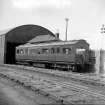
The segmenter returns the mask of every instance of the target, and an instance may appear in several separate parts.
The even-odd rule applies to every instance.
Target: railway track
[[[100,86],[105,86],[105,82],[104,84],[105,79],[101,78],[99,77],[101,76],[98,76],[94,75],[96,76],[92,75],[94,76],[84,75],[85,74],[81,75],[81,74],[68,72],[58,71],[46,69],[38,68],[37,69],[33,67],[22,66],[18,65],[19,66],[15,65],[1,65],[1,68],[2,66],[4,70],[5,68],[5,67],[11,70],[11,69],[15,70],[13,69],[21,70],[25,70],[25,72],[30,72],[34,73],[35,72],[48,75],[51,76],[59,77],[60,79],[60,77],[65,79],[68,80],[72,80],[76,82],[77,81],[78,82],[82,82],[83,84],[90,85],[98,86],[102,87]]]
[[[15,82],[16,84],[21,86],[36,93],[37,94],[43,95],[44,97],[48,97],[48,99],[54,100],[55,102],[51,104],[48,104],[48,105],[74,105],[73,103],[70,103],[70,102],[69,103],[65,101],[65,103],[64,102],[61,98],[56,97],[44,91],[41,90],[37,88],[30,86],[29,84],[27,84],[19,80],[7,76],[7,75],[4,75],[4,74],[0,73],[0,79],[6,79],[13,82]],[[38,105],[47,105],[47,104],[38,104]],[[65,103],[66,103],[66,104]]]
[[[47,75],[50,73],[46,73],[39,71],[41,72],[35,71],[33,73],[33,70],[29,72],[30,71],[26,72],[25,69],[20,72],[20,70],[16,70],[15,68],[8,68],[8,71],[4,69],[7,69],[6,67],[2,70],[0,70],[1,77],[3,74],[3,77],[7,77],[12,80],[17,82],[17,81],[25,86],[27,86],[33,89],[34,90],[39,90],[43,93],[47,93],[44,95],[48,96],[46,95],[50,96],[55,97],[55,99],[59,100],[64,104],[82,104],[91,104],[96,105],[101,104],[105,104],[105,94],[102,94],[102,91],[97,92],[97,89],[93,89],[87,86],[84,86],[80,84],[76,84],[76,82],[72,82],[65,79],[68,79],[63,77],[61,80],[61,76],[57,75],[59,76],[53,74],[52,76],[50,75],[51,76]],[[18,67],[17,69],[19,69]]]

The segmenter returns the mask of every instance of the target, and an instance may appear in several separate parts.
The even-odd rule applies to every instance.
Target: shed
[[[9,29],[5,31],[1,31],[0,34],[0,63],[3,64],[3,63],[10,64],[14,64],[15,62],[15,47],[19,45],[27,43],[28,41],[33,39],[34,38],[39,35],[44,36],[42,35],[47,35],[55,37],[55,36],[52,32],[45,28],[41,26],[37,25],[24,25],[11,29]]]

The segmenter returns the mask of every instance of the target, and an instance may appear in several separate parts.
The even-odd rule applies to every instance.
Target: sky
[[[102,24],[105,24],[105,0],[0,0],[0,31],[5,30],[9,28],[13,28],[22,25],[29,24],[33,24],[42,26],[48,29],[54,33],[55,33],[59,31],[61,40],[65,40],[66,23],[65,18],[67,18],[69,19],[68,24],[68,40],[81,39],[85,39],[89,43],[91,48],[96,49],[103,48],[105,49],[104,43],[105,37],[104,39],[105,35],[103,34],[101,34],[101,30]]]

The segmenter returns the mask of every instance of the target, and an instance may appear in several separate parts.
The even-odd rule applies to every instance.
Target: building
[[[14,64],[15,62],[15,47],[19,45],[24,44],[30,41],[31,43],[31,41],[33,42],[32,38],[33,39],[34,39],[36,38],[34,37],[39,38],[35,36],[41,35],[39,36],[44,36],[45,34],[45,38],[50,37],[51,37],[53,40],[55,36],[56,37],[52,32],[45,28],[41,26],[35,25],[23,25],[12,29],[10,29],[0,32],[0,62],[1,64],[5,63],[10,64]]]

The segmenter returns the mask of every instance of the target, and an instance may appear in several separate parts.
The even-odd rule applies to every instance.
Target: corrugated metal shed
[[[7,33],[6,34],[6,38],[7,36],[6,40],[10,42],[23,43],[29,42],[28,41],[33,39],[34,38],[39,35],[50,35],[55,37],[55,36],[52,32],[45,28],[41,26],[35,25],[22,25],[24,26],[20,26],[15,28],[11,30]]]
[[[23,25],[12,29],[8,29],[0,32],[0,63],[8,63],[12,64],[10,63],[15,63],[15,47],[19,45],[27,43],[28,41],[33,39],[34,38],[39,35],[50,35],[54,37],[56,36],[52,33],[52,32],[45,28],[41,26],[35,25]]]

